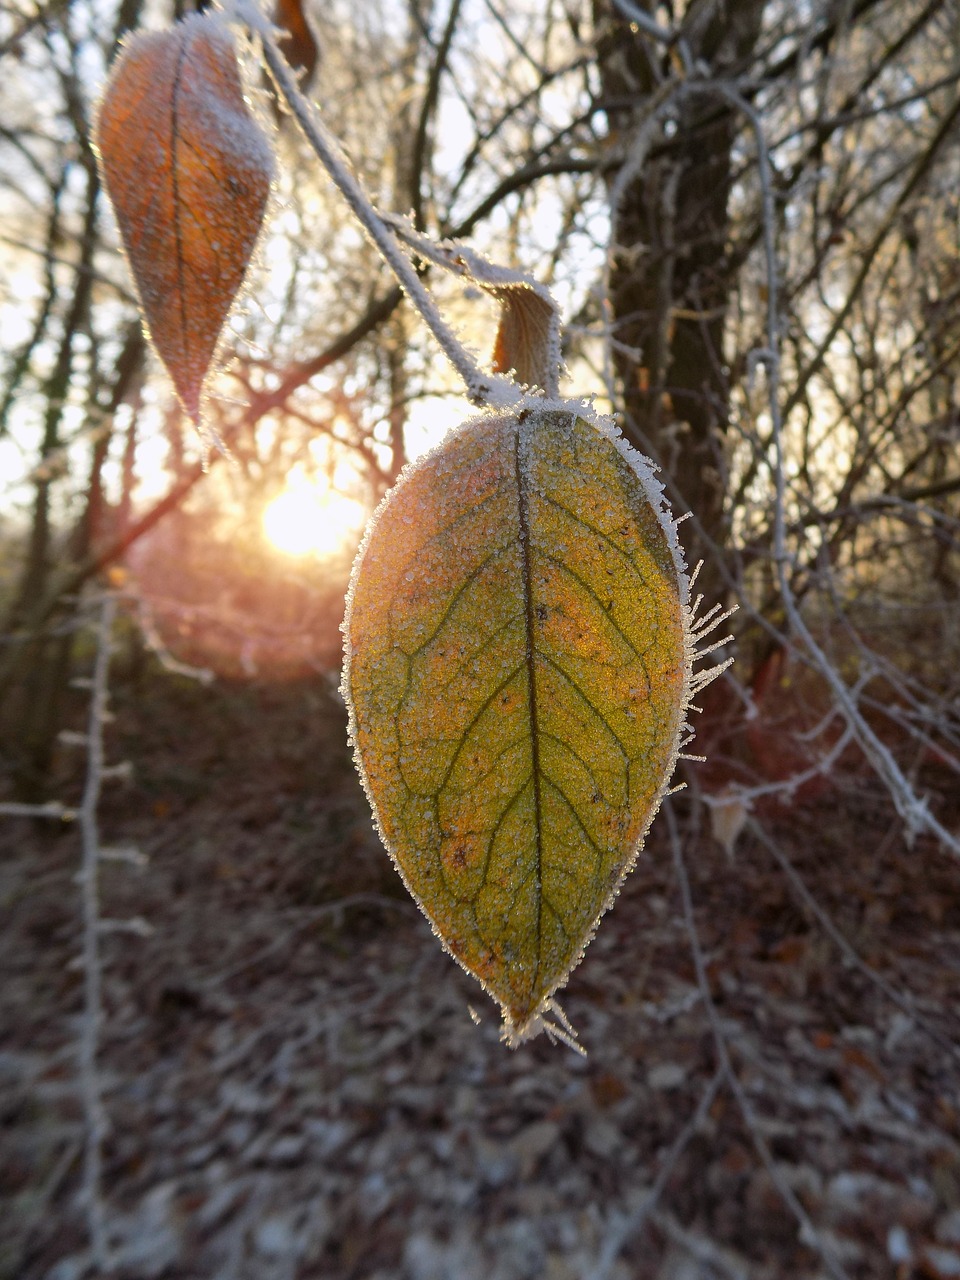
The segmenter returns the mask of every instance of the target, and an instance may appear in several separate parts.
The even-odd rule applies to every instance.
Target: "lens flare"
[[[364,522],[365,513],[360,503],[332,489],[323,477],[312,478],[299,471],[293,471],[283,491],[265,507],[262,519],[264,534],[274,548],[288,555],[296,557],[311,556],[322,557],[337,554],[355,540]]]

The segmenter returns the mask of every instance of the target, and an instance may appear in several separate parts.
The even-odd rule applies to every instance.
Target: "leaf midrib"
[[[515,431],[514,463],[518,497],[518,518],[521,555],[521,583],[525,615],[525,660],[527,675],[531,738],[531,761],[534,809],[535,851],[534,881],[536,900],[536,965],[531,983],[535,991],[539,980],[541,951],[543,898],[542,885],[542,808],[538,705],[537,700],[535,633],[535,606],[533,600],[533,580],[531,562],[530,528],[528,514],[528,497],[521,454],[524,417],[520,416]]]
[[[178,283],[179,303],[181,326],[180,338],[183,357],[187,359],[186,339],[187,329],[187,306],[185,292],[185,261],[181,220],[178,166],[178,149],[181,139],[179,122],[181,81],[189,50],[190,37],[185,32],[178,55],[171,95],[171,179],[173,214],[173,226]]]

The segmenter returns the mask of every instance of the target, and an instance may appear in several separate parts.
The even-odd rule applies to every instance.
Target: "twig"
[[[300,932],[314,927],[322,920],[332,917],[336,920],[352,908],[367,906],[394,910],[420,918],[413,903],[399,898],[395,899],[376,893],[358,892],[307,910],[306,918],[291,925],[256,953],[210,976],[204,983],[205,989],[212,990],[224,984],[249,969],[261,966],[270,956],[290,945]]]
[[[429,328],[466,387],[469,398],[479,405],[504,405],[513,403],[519,398],[519,389],[508,379],[483,371],[441,316],[435,302],[423,284],[406,253],[401,249],[393,232],[381,218],[348,165],[337,143],[312,105],[300,91],[296,78],[277,45],[273,29],[252,0],[236,0],[236,14],[260,39],[266,64],[279,91],[319,160]]]
[[[762,232],[767,292],[764,346],[752,352],[748,363],[752,369],[759,363],[765,367],[774,461],[774,558],[777,580],[786,620],[814,666],[827,681],[843,715],[863,753],[886,786],[905,825],[908,841],[920,831],[929,831],[953,854],[960,858],[960,840],[939,822],[908,780],[888,747],[880,740],[860,712],[856,699],[812,634],[801,613],[787,574],[793,561],[786,544],[786,477],[783,442],[784,411],[781,404],[779,294],[775,238],[776,208],[772,163],[762,122],[756,109],[734,83],[692,78],[666,80],[651,94],[646,112],[635,133],[628,154],[610,191],[610,207],[615,211],[627,188],[640,170],[653,140],[654,131],[664,113],[678,100],[691,95],[710,94],[721,97],[743,115],[754,135],[762,206]],[[674,33],[643,25],[648,35],[668,45]],[[633,4],[617,0],[618,6],[632,21],[638,21]],[[608,278],[616,247],[611,239],[607,254],[606,270]],[[613,385],[607,343],[606,381],[610,389]]]
[[[715,1073],[704,1091],[694,1112],[671,1145],[652,1186],[637,1209],[616,1226],[608,1227],[603,1247],[596,1265],[584,1280],[606,1280],[622,1247],[631,1236],[635,1236],[642,1232],[647,1220],[653,1212],[678,1160],[705,1117],[724,1080],[724,1070],[722,1065]]]
[[[754,1146],[779,1194],[799,1224],[801,1241],[818,1250],[829,1273],[837,1280],[849,1280],[847,1273],[819,1233],[794,1192],[783,1176],[763,1135],[742,1085],[732,1065],[725,1037],[712,996],[694,916],[692,897],[680,840],[672,807],[668,804],[665,808],[676,875],[681,894],[685,922],[697,979],[705,1006],[722,1072],[733,1093]]]
[[[28,804],[13,802],[6,802],[0,803],[0,816],[45,818],[58,819],[62,821],[70,821],[76,817],[76,812],[59,802],[50,801],[40,804]]]
[[[909,997],[900,992],[866,962],[860,956],[816,900],[785,853],[764,831],[760,824],[748,819],[747,828],[778,863],[798,897],[815,918],[823,930],[839,949],[846,960],[874,984],[922,1030],[933,1040],[956,1058],[960,1058],[960,1048],[926,1020]]]
[[[766,348],[754,353],[754,361],[764,363],[774,451],[775,502],[774,517],[774,560],[783,607],[789,625],[803,643],[834,694],[865,755],[886,786],[905,825],[907,841],[924,829],[936,836],[949,851],[960,858],[960,841],[930,813],[926,802],[918,796],[892,754],[866,722],[848,688],[811,633],[797,605],[786,570],[792,559],[786,548],[786,479],[783,444],[783,412],[780,402],[780,346],[776,248],[774,239],[775,200],[769,151],[759,114],[735,87],[718,81],[710,88],[735,106],[749,123],[755,139],[763,212],[763,235],[767,293]]]
[[[671,1215],[659,1210],[653,1215],[655,1223],[665,1235],[699,1262],[709,1268],[708,1274],[720,1273],[732,1280],[749,1280],[750,1273],[745,1261],[733,1255],[702,1236],[696,1234],[678,1222]]]
[[[692,57],[688,46],[679,29],[666,27],[658,24],[652,16],[630,0],[614,0],[615,6],[628,21],[635,25],[647,35],[669,49],[675,46],[679,49],[685,68],[689,69],[692,65]]]
[[[142,635],[148,647],[164,669],[172,674],[184,676],[206,685],[214,682],[215,676],[213,670],[184,663],[175,658],[164,643],[157,626],[153,609],[145,596],[133,591],[130,596],[137,613],[138,624]]]
[[[112,1270],[101,1192],[102,1145],[107,1132],[107,1122],[102,1100],[97,1061],[102,1014],[101,974],[99,944],[101,929],[98,894],[99,837],[97,813],[104,771],[103,728],[107,717],[108,679],[116,601],[111,594],[103,596],[97,632],[97,647],[88,720],[86,778],[79,816],[82,843],[81,892],[83,919],[83,962],[85,1002],[79,1045],[80,1079],[86,1125],[83,1173],[83,1194],[93,1255],[99,1271]]]

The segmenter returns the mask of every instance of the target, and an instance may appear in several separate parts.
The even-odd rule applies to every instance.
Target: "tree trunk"
[[[620,383],[625,435],[660,464],[674,505],[695,515],[681,531],[690,563],[705,561],[698,585],[708,605],[725,597],[719,557],[728,532],[724,501],[724,443],[729,411],[729,385],[723,351],[724,325],[737,270],[728,253],[733,143],[741,123],[727,101],[716,94],[683,92],[671,114],[676,126],[672,132],[660,131],[644,165],[612,211],[613,251],[610,276],[614,366]],[[608,123],[612,135],[627,139],[665,76],[672,74],[672,58],[622,16],[610,0],[595,0],[596,47]],[[759,35],[765,0],[739,0],[735,6],[716,0],[691,0],[680,25],[693,59],[719,79],[728,77],[750,59]]]

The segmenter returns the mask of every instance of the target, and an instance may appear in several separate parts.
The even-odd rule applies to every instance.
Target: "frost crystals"
[[[273,175],[273,149],[244,101],[234,38],[221,15],[192,15],[168,30],[131,36],[111,73],[98,113],[96,140],[104,182],[112,202],[148,330],[186,411],[200,425],[202,393],[225,321],[245,275],[259,233]]]
[[[577,1049],[575,1034],[555,999],[633,865],[690,731],[685,718],[692,694],[714,673],[693,674],[696,643],[720,622],[715,612],[695,625],[689,603],[689,583],[669,513],[651,468],[580,404],[529,397],[518,411],[486,414],[461,427],[406,471],[379,509],[355,564],[345,628],[344,690],[358,765],[383,837],[401,875],[448,950],[501,1005],[506,1043],[514,1046],[541,1032]]]

